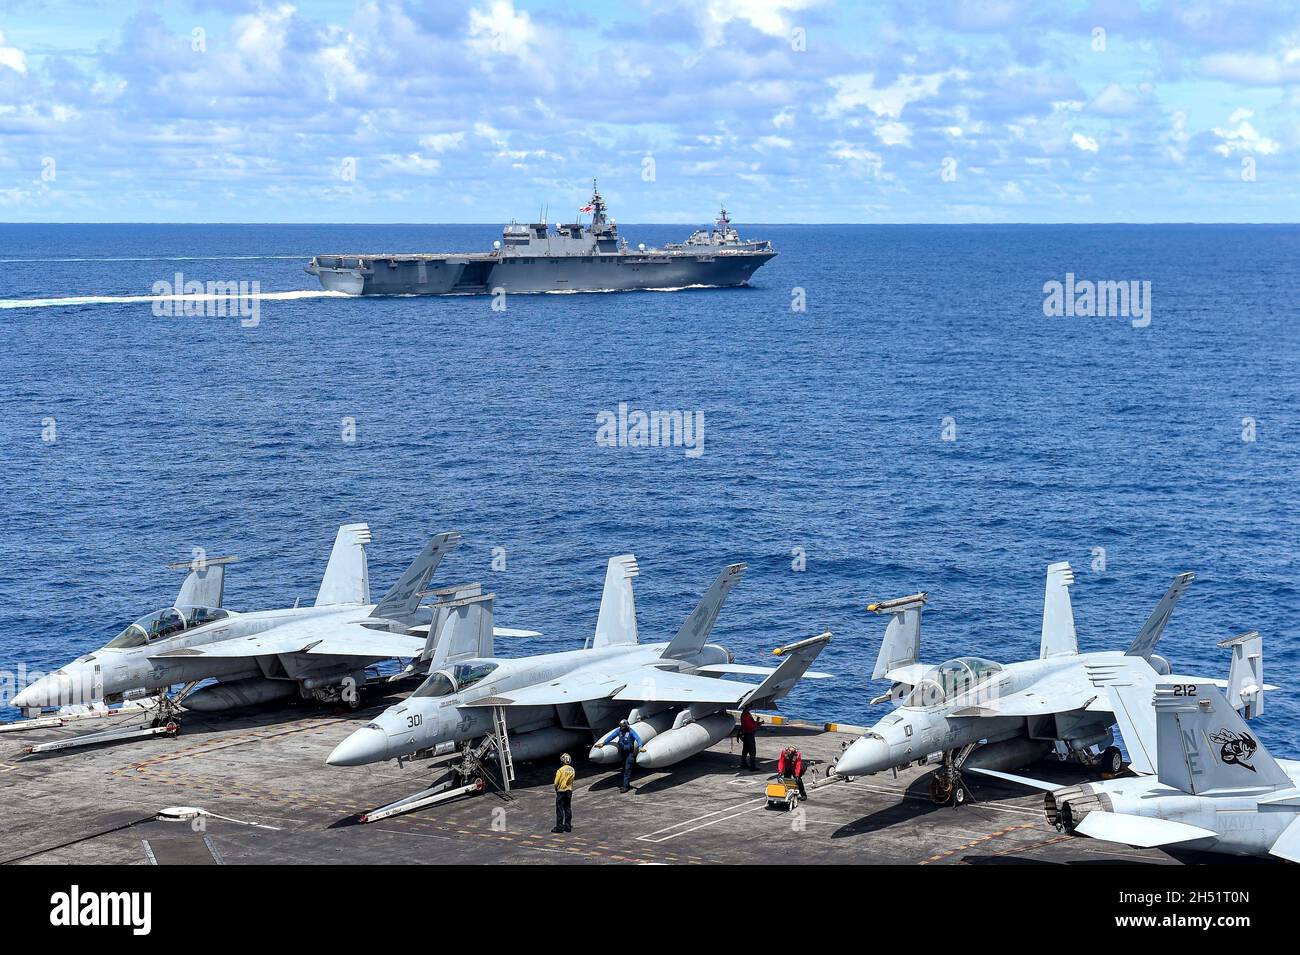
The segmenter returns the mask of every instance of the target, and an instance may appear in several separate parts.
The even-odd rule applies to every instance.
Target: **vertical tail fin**
[[[1258,631],[1250,631],[1237,637],[1218,643],[1219,648],[1231,648],[1232,654],[1227,691],[1228,702],[1248,721],[1263,714],[1264,694],[1264,685],[1262,650],[1262,638]]]
[[[340,604],[370,605],[370,596],[366,547],[371,541],[371,530],[366,523],[344,524],[339,527],[330,557],[315,600],[315,607]]]
[[[664,650],[663,657],[679,659],[690,656],[699,651],[706,643],[728,594],[741,579],[746,569],[745,563],[728,565],[717,577],[691,613],[683,623],[677,634]]]
[[[493,608],[494,594],[485,594],[450,601],[445,605],[446,615],[429,667],[430,671],[441,669],[462,660],[493,656]]]
[[[596,647],[638,643],[637,625],[632,581],[640,573],[634,554],[625,554],[609,558],[600,608],[592,646]]]
[[[434,603],[430,606],[431,618],[427,633],[426,643],[419,659],[420,663],[427,664],[434,657],[437,644],[454,602],[470,597],[479,596],[482,592],[481,583],[475,583],[457,585],[425,593],[423,596],[434,598]]]
[[[414,614],[427,584],[442,558],[459,544],[461,537],[460,532],[444,532],[435,536],[373,610],[371,616],[401,620]]]
[[[743,706],[767,707],[790,692],[807,671],[820,653],[831,640],[831,633],[827,631],[821,634],[775,650],[773,654],[784,657],[781,664],[758,686],[744,700]]]
[[[193,561],[174,563],[165,566],[170,570],[188,569],[189,573],[183,582],[174,604],[175,607],[204,607],[221,608],[224,595],[224,566],[239,559],[232,556],[222,557],[197,559]]]
[[[1193,795],[1291,787],[1292,781],[1254,736],[1223,694],[1212,684],[1182,683],[1162,683],[1156,687],[1154,702],[1158,756],[1158,777],[1160,782]]]
[[[1194,578],[1194,573],[1187,572],[1177,575],[1164,595],[1153,610],[1125,655],[1138,656],[1149,659],[1162,635],[1177,602],[1190,586]]]
[[[886,679],[891,670],[918,663],[922,612],[927,600],[926,593],[920,592],[910,596],[868,605],[867,610],[874,613],[889,613],[890,617],[871,679]]]
[[[1069,590],[1076,580],[1069,562],[1059,562],[1050,565],[1047,569],[1041,637],[1040,658],[1078,654],[1078,643]]]

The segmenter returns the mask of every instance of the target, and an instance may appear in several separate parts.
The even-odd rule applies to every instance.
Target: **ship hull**
[[[386,256],[360,255],[321,255],[314,258],[306,271],[318,276],[324,288],[354,295],[426,295],[511,293],[612,291],[646,289],[677,289],[698,286],[720,287],[745,285],[760,267],[777,254],[766,251],[701,254],[644,254],[622,253],[585,256],[406,255]]]

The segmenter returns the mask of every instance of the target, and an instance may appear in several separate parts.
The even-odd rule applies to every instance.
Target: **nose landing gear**
[[[962,777],[962,769],[966,760],[978,744],[973,743],[965,746],[960,750],[948,750],[944,752],[942,764],[931,777],[929,785],[929,798],[937,805],[950,805],[957,808],[971,800],[970,793]]]

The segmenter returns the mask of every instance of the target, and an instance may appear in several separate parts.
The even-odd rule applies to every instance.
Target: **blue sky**
[[[75,0],[0,0],[0,221],[491,222],[532,217],[544,202],[557,220],[584,201],[594,175],[622,221],[697,223],[725,200],[738,222],[1300,221],[1300,4],[1289,2],[1080,2],[891,0],[837,4],[815,0],[651,0],[614,3],[538,0],[299,0],[297,4],[216,0],[104,3]]]

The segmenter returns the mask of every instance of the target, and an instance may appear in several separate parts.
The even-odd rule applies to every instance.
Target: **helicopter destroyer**
[[[723,208],[712,230],[699,229],[684,242],[666,244],[661,248],[631,247],[618,233],[616,221],[607,217],[607,207],[594,182],[592,200],[578,212],[591,214],[590,221],[550,226],[544,221],[530,224],[508,223],[491,252],[456,254],[356,254],[315,256],[305,270],[319,278],[324,289],[357,295],[466,294],[497,292],[597,291],[745,285],[758,268],[777,254],[769,241],[741,240]]]

